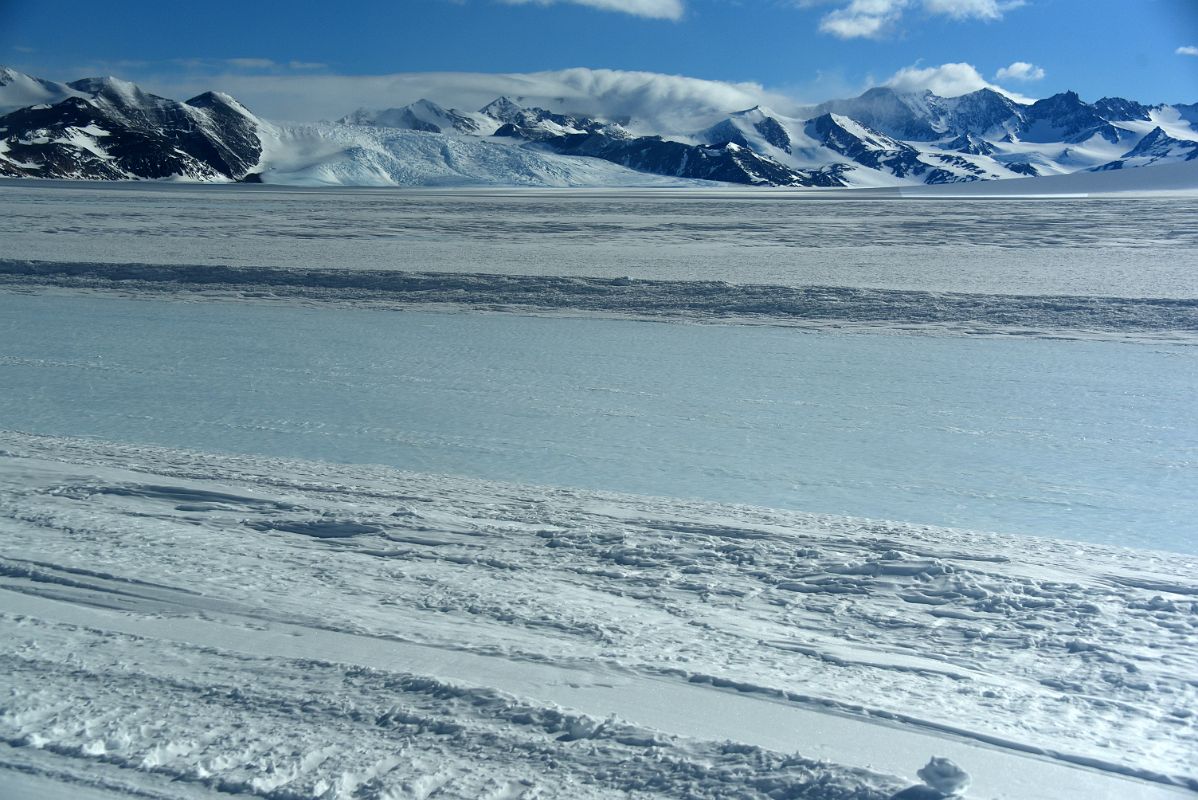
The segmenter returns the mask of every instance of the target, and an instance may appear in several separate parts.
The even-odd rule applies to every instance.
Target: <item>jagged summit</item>
[[[1129,121],[1133,120],[1144,121],[1151,121],[1151,108],[1139,102],[1117,97],[1104,97],[1094,103],[1094,107],[1099,116],[1108,121],[1117,120]]]
[[[479,112],[496,119],[505,122],[513,122],[520,114],[524,109],[506,96],[502,96],[492,101],[480,109]]]
[[[939,146],[943,149],[974,155],[991,155],[997,151],[996,147],[984,139],[969,132],[965,132]]]
[[[1130,166],[1150,166],[1163,161],[1189,161],[1198,159],[1198,141],[1178,139],[1169,135],[1158,125],[1141,139],[1134,148],[1123,154],[1120,159],[1105,165],[1100,169],[1120,169]]]

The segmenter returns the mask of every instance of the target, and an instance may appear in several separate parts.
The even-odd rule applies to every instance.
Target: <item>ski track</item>
[[[859,721],[892,737],[932,736],[1032,761],[1100,781],[1111,793],[1075,788],[1054,797],[1154,797],[1174,786],[1198,790],[1192,755],[1198,745],[1197,560],[1187,556],[766,509],[525,486],[395,471],[6,433],[0,435],[0,735],[0,772],[106,792],[133,787],[145,797],[184,798],[218,792],[277,798],[511,797],[888,798],[910,781],[806,752],[788,755],[732,737],[723,742],[565,708],[552,701],[656,681],[664,698],[683,691],[726,692]],[[455,679],[338,656],[338,636],[435,651]],[[580,685],[500,690],[507,664],[524,673],[572,671]],[[324,630],[333,654],[291,652]],[[496,663],[493,677],[470,664]]]

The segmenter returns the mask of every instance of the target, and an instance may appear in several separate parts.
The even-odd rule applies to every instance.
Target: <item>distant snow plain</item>
[[[0,794],[53,798],[760,797],[851,798],[938,797],[914,775],[933,756],[950,757],[973,777],[968,798],[1192,798],[1198,745],[1198,563],[1192,529],[1198,427],[1186,401],[1198,386],[1195,197],[1175,196],[946,200],[732,193],[319,192],[168,186],[6,185],[0,193],[1,283],[0,552]],[[807,508],[811,479],[840,505]],[[768,494],[787,475],[799,492]]]

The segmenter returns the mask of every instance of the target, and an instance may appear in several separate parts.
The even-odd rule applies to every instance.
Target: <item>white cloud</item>
[[[995,75],[995,80],[1014,80],[1027,82],[1038,81],[1046,77],[1046,72],[1042,67],[1026,62],[1018,61],[999,69]]]
[[[845,39],[856,38],[879,38],[887,34],[901,17],[908,0],[853,0],[847,6],[831,11],[822,18],[820,24],[820,31]]]
[[[845,39],[858,38],[883,38],[896,28],[906,10],[916,4],[916,0],[852,0],[825,14],[820,21],[820,31]],[[1025,0],[919,0],[918,5],[928,14],[948,17],[957,20],[975,19],[988,20],[1000,20],[1005,12],[1023,5]],[[799,6],[805,8],[825,4],[826,0],[797,0]]]
[[[967,62],[948,63],[933,67],[921,67],[917,64],[899,70],[882,84],[901,92],[920,92],[927,90],[944,97],[955,97],[985,88],[999,92],[1019,102],[1031,102],[1030,99],[986,81],[976,68]]]
[[[956,19],[968,19],[973,18],[987,20],[1000,19],[1006,11],[1016,8],[1024,4],[1022,0],[923,0],[923,6],[929,13],[943,15]]]
[[[942,96],[956,96],[991,86],[972,64],[962,63],[948,63],[938,66],[925,68],[914,65],[901,69],[883,84],[904,92],[916,92],[927,90]]]
[[[601,10],[619,12],[647,18],[677,20],[683,16],[684,8],[682,0],[502,0],[508,4],[517,5],[533,4],[548,5],[562,2],[591,7]]]
[[[1187,56],[1198,56],[1198,46],[1181,46],[1176,49],[1175,54]]]

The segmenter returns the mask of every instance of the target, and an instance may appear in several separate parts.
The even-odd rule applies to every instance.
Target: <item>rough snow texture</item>
[[[300,270],[202,265],[169,265],[30,262],[0,259],[0,286],[46,286],[123,292],[143,296],[149,293],[216,298],[316,301],[381,308],[443,307],[538,313],[591,313],[647,319],[749,322],[949,330],[960,333],[1074,336],[1117,334],[1191,338],[1198,334],[1198,299],[1148,299],[1105,297],[1037,296],[913,292],[827,287],[796,287],[710,282],[484,274],[407,273],[398,271]]]
[[[612,681],[633,697],[644,680],[650,692],[734,690],[815,711],[831,710],[916,733],[945,732],[1013,752],[1034,752],[1159,784],[1198,787],[1192,757],[1196,745],[1196,561],[1189,557],[844,518],[427,476],[381,469],[214,455],[6,433],[0,439],[0,586],[8,607],[43,611],[0,615],[0,655],[9,688],[0,717],[0,736],[11,745],[45,751],[44,768],[92,759],[99,775],[148,772],[267,797],[383,797],[406,786],[438,787],[443,796],[610,796],[633,789],[645,796],[883,798],[903,781],[739,744],[710,744],[563,711],[534,699],[554,684],[579,697]],[[392,639],[439,651],[492,660],[466,684],[406,672],[398,655],[392,669],[360,664],[347,634],[362,637],[362,655]],[[280,656],[303,630],[328,632],[331,644],[309,659]],[[492,689],[512,661],[528,678],[517,698]],[[536,677],[536,669],[576,670],[578,687]],[[901,730],[863,726],[861,734],[903,738]],[[1122,791],[1153,796],[1149,782]]]
[[[1198,212],[1195,197],[1113,196],[1088,199],[900,199],[885,192],[843,195],[707,190],[630,191],[468,190],[408,191],[185,186],[179,184],[9,181],[0,188],[0,258],[67,264],[94,263],[267,267],[548,276],[594,278],[700,283],[717,295],[734,291],[717,283],[796,287],[813,286],[942,294],[1198,299],[1198,228],[1191,224]],[[1171,167],[902,191],[932,192],[1055,186],[1063,180],[1074,193],[1082,179],[1100,180],[1106,190],[1143,175],[1171,175]]]

